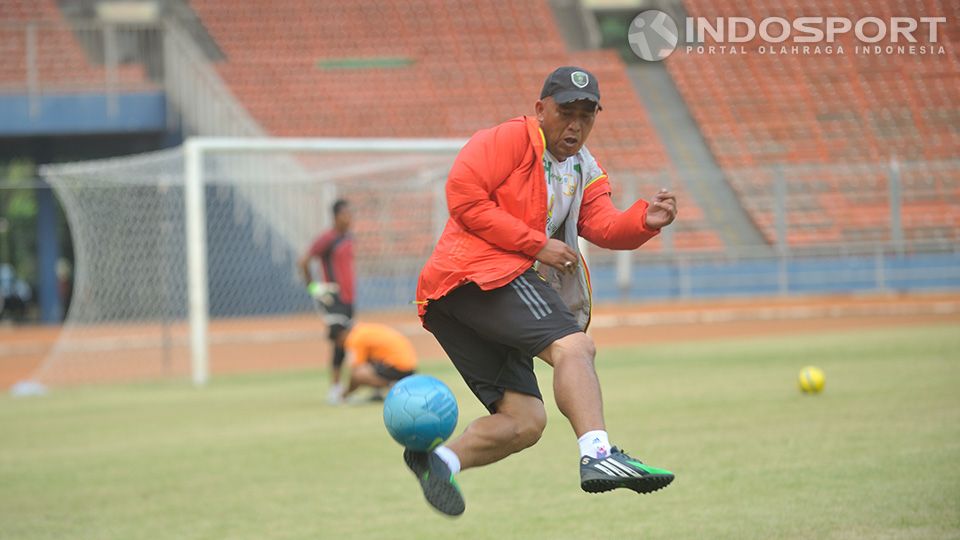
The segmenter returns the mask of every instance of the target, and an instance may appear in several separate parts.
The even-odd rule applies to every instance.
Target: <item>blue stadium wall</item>
[[[631,302],[658,301],[683,298],[701,299],[727,297],[768,297],[782,294],[801,295],[815,295],[880,292],[884,291],[912,293],[960,289],[960,253],[907,253],[902,255],[823,257],[796,257],[783,260],[708,262],[689,262],[682,265],[657,263],[634,264],[631,275],[631,284],[625,291],[616,284],[616,268],[609,263],[590,266],[594,302]],[[396,308],[404,306],[383,302],[383,291],[408,289],[412,300],[416,287],[417,275],[411,275],[400,278],[359,278],[358,302],[360,310]]]
[[[114,133],[149,132],[164,131],[167,126],[165,97],[161,91],[122,93],[112,96],[102,93],[41,94],[34,97],[24,94],[0,94],[0,137],[23,137],[43,135],[84,135]]]

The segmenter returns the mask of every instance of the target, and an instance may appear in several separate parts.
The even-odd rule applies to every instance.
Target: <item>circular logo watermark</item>
[[[676,23],[667,13],[656,10],[648,10],[637,15],[631,23],[628,29],[628,41],[631,48],[636,55],[645,61],[661,61],[668,57],[676,48],[678,41],[678,29]]]

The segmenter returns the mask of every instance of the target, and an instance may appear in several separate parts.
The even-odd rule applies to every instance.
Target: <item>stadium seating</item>
[[[73,29],[62,15],[55,0],[0,0],[0,92],[23,93],[28,87],[28,33],[34,31],[36,79],[36,89],[43,93],[64,92],[71,93],[103,90],[107,84],[107,71],[103,66],[97,65],[89,59],[78,39],[78,34],[82,34],[91,39],[97,39],[96,33],[85,28]],[[127,90],[151,87],[142,65],[119,65],[115,73],[112,83],[114,90]]]
[[[429,0],[354,1],[340,0],[316,3],[253,1],[238,3],[227,0],[194,0],[191,4],[227,59],[216,67],[231,90],[265,129],[275,135],[362,137],[466,137],[476,131],[521,114],[531,114],[545,74],[559,65],[577,64],[589,67],[601,81],[604,111],[591,140],[591,147],[613,178],[658,173],[668,168],[668,158],[626,75],[622,62],[612,50],[568,54],[547,2],[480,2]],[[684,231],[678,231],[677,245],[701,249],[720,247],[719,237],[707,227],[679,181],[672,186],[684,199]],[[647,181],[637,196],[650,196],[658,186]]]
[[[746,55],[685,53],[682,46],[665,62],[714,155],[757,224],[772,243],[777,235],[772,222],[773,190],[770,172],[759,173],[756,168],[775,164],[788,168],[790,243],[797,246],[832,241],[889,240],[888,163],[893,159],[903,162],[903,223],[907,240],[957,240],[960,199],[956,191],[957,163],[934,171],[922,163],[957,159],[960,146],[960,62],[957,51],[957,35],[947,27],[939,33],[946,55],[866,54],[857,51],[852,34],[838,40],[845,54],[758,54],[759,39],[747,44]],[[887,0],[865,3],[824,0],[803,3],[754,0],[734,3],[721,0],[686,0],[684,4],[690,16],[711,18],[734,15],[749,17],[756,21],[769,16],[793,17],[814,14],[857,18],[868,15],[882,18],[916,12],[901,1]],[[955,20],[959,8],[937,2],[936,12]],[[843,165],[876,163],[869,171],[843,171]],[[790,166],[817,166],[790,172]]]

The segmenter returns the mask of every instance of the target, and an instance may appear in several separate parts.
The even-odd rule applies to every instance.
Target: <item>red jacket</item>
[[[477,132],[459,153],[448,176],[446,195],[450,217],[434,250],[420,274],[417,292],[420,316],[424,314],[428,301],[442,297],[460,285],[472,281],[485,290],[495,289],[507,284],[534,264],[536,255],[547,243],[546,230],[547,197],[543,155],[545,142],[536,117],[517,117],[497,126]],[[640,200],[623,213],[615,208],[610,197],[611,190],[606,173],[595,178],[586,179],[578,223],[579,234],[597,246],[613,249],[635,249],[659,233],[645,227],[647,201]]]

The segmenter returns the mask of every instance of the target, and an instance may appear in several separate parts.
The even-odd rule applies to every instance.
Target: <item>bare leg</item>
[[[459,458],[462,470],[485,465],[501,460],[510,455],[533,445],[538,441],[546,425],[546,413],[542,401],[535,397],[507,390],[502,398],[497,404],[497,413],[474,420],[457,439],[447,445]]]
[[[343,393],[344,398],[362,386],[368,386],[376,388],[385,388],[391,386],[393,382],[379,376],[371,365],[367,364],[360,364],[351,369],[350,383]]]
[[[600,384],[594,367],[595,349],[592,339],[584,333],[580,332],[563,337],[554,342],[538,355],[554,368],[554,390],[557,406],[570,422],[578,438],[588,431],[597,430],[605,430]]]

